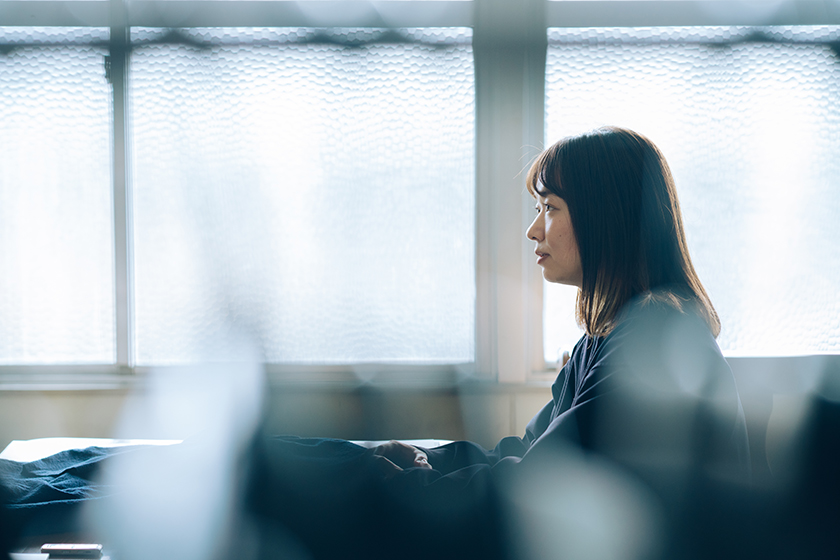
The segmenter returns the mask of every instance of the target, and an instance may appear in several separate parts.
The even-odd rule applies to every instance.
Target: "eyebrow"
[[[565,200],[565,198],[561,195],[545,188],[542,184],[542,189],[536,188],[534,189],[537,195],[541,197],[546,199],[552,196]]]

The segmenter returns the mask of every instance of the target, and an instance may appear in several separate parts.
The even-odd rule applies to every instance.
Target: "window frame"
[[[528,163],[543,149],[544,140],[545,63],[548,27],[754,26],[840,24],[840,5],[819,0],[786,0],[781,2],[702,0],[524,0],[516,3],[505,0],[405,0],[401,1],[325,0],[310,3],[285,0],[246,1],[228,0],[0,0],[0,27],[110,27],[109,77],[112,84],[113,130],[112,176],[115,270],[116,362],[108,365],[0,365],[0,389],[84,389],[134,385],[149,368],[136,366],[133,354],[133,275],[130,167],[127,122],[128,31],[132,27],[472,27],[475,68],[476,144],[476,266],[475,363],[454,365],[410,366],[395,364],[306,365],[266,364],[271,379],[307,383],[372,381],[422,386],[448,384],[468,379],[494,383],[551,383],[559,364],[544,360],[542,345],[542,278],[524,233],[532,217],[532,202],[523,185]],[[751,358],[739,358],[736,362],[750,363]]]

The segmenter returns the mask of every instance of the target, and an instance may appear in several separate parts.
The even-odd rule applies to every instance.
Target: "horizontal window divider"
[[[545,388],[555,380],[559,368],[546,363],[548,369],[532,372],[526,382],[504,383],[475,373],[475,364],[428,365],[412,364],[377,364],[348,365],[300,364],[264,364],[267,382],[272,388],[359,388],[364,387],[429,390],[443,389],[486,390],[513,390],[518,387]],[[817,354],[812,355],[773,357],[753,357],[731,356],[726,358],[743,393],[761,392],[779,394],[815,393],[840,401],[840,354]],[[0,391],[107,390],[123,390],[141,386],[152,371],[176,370],[187,367],[202,367],[201,363],[152,366],[125,367],[109,364],[37,365],[0,365]],[[232,368],[237,367],[237,362],[230,362]]]
[[[326,0],[314,2],[274,1],[215,1],[163,0],[159,1],[133,1],[126,4],[126,24],[135,27],[371,27],[388,28],[411,27],[471,27],[473,22],[473,7],[471,2],[457,1],[426,1],[420,2],[398,1],[346,1]],[[107,27],[111,22],[108,1],[94,0],[43,1],[39,0],[0,0],[0,26],[62,26]]]
[[[129,368],[105,364],[75,365],[0,365],[0,392],[15,391],[115,390],[129,389],[138,385],[142,380]]]
[[[474,23],[474,2],[455,1],[402,1],[322,0],[315,2],[276,1],[174,0],[140,0],[126,3],[127,25],[142,27],[472,27]],[[598,1],[566,0],[546,2],[546,26],[574,28],[602,27],[835,25],[840,23],[840,3],[821,0],[787,0],[777,3],[748,0],[624,0]],[[106,0],[2,0],[0,4],[0,26],[30,26],[107,27],[111,24],[110,3]]]
[[[481,379],[469,379],[458,381],[437,380],[433,382],[415,383],[381,382],[361,382],[357,379],[351,380],[326,382],[302,377],[295,380],[279,380],[269,377],[271,390],[281,392],[302,393],[362,393],[368,391],[374,392],[426,394],[435,393],[461,395],[504,395],[534,393],[543,395],[552,383],[532,380],[526,382],[504,383]]]
[[[530,373],[528,380],[537,383],[553,383],[557,377],[561,367],[559,363],[555,363],[556,367],[552,367],[552,363],[547,362],[544,369],[535,370]]]
[[[792,394],[815,393],[836,401],[840,401],[840,354],[814,354],[812,355],[769,357],[756,357],[726,356],[726,360],[732,370],[742,396],[746,393]]]
[[[88,1],[84,0],[72,1],[32,0],[0,0],[0,26],[63,27],[110,27],[110,3],[105,0]]]
[[[491,381],[488,377],[475,374],[475,363],[443,365],[397,364],[378,363],[372,364],[337,365],[297,364],[266,364],[265,369],[270,385],[328,385],[333,384],[343,386],[370,385],[385,385],[403,387],[430,387],[453,386],[466,381]]]
[[[830,47],[837,44],[836,33],[826,34],[825,38],[813,39],[792,36],[788,36],[777,28],[764,26],[740,27],[739,32],[727,33],[725,37],[693,36],[676,36],[660,35],[655,31],[645,36],[629,37],[598,37],[598,46],[629,46],[659,46],[663,45],[676,46],[696,45],[710,47],[729,47],[746,43],[768,43],[792,45],[826,46]],[[593,40],[589,37],[579,35],[573,38],[557,41],[549,34],[549,47],[558,47],[590,45]],[[593,32],[601,28],[592,28]]]
[[[486,376],[475,375],[475,364],[422,365],[418,364],[378,364],[337,365],[313,364],[262,364],[268,383],[272,386],[306,385],[341,386],[355,386],[370,385],[412,388],[427,387],[451,387],[466,383],[496,383]],[[186,368],[217,367],[227,362],[201,362],[192,363],[128,367],[111,364],[37,365],[0,365],[0,391],[103,390],[130,388],[142,385],[152,372],[175,371]],[[241,364],[233,360],[227,363],[233,372]]]
[[[840,24],[840,4],[821,0],[787,0],[780,2],[771,2],[751,0],[685,0],[591,1],[569,0],[565,1],[548,1],[547,6],[547,27],[587,28],[591,27],[726,26],[775,26]]]
[[[724,356],[736,380],[741,397],[754,394],[818,394],[833,400],[840,400],[840,354],[813,354],[811,355],[766,357],[742,356]],[[559,362],[546,362],[546,368],[555,368],[531,373],[531,380],[537,382],[555,379],[560,368]]]
[[[232,2],[208,1],[136,1],[128,4],[128,21],[131,26],[160,27],[379,27],[383,28],[400,27],[467,27],[472,25],[472,8],[469,2],[454,1],[422,2],[416,3],[406,2],[324,1],[313,2],[269,1],[240,1]]]

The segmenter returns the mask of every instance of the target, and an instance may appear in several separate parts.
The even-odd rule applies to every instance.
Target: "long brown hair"
[[[691,263],[674,181],[667,162],[656,146],[644,136],[629,130],[616,127],[604,127],[584,134],[563,139],[544,151],[532,165],[527,178],[527,188],[532,195],[547,190],[567,203],[580,254],[583,278],[577,301],[577,318],[589,335],[604,335],[611,331],[621,308],[633,298],[641,295],[666,301],[678,308],[689,305],[707,322],[715,338],[720,332],[719,318]]]

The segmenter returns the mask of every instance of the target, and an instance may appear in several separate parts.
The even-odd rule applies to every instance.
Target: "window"
[[[111,96],[102,65],[109,30],[92,28],[5,28],[0,28],[0,161],[0,352],[0,364],[67,363],[113,363],[115,354],[112,205],[111,200]]]
[[[222,349],[231,329],[250,329],[269,363],[470,363],[474,361],[475,299],[474,83],[469,29],[331,29],[195,29],[172,31],[142,28],[133,30],[129,81],[133,181],[136,358],[139,365],[207,360]]]
[[[0,380],[92,372],[122,374],[157,365],[225,356],[227,341],[243,333],[255,340],[274,371],[304,373],[405,370],[413,377],[462,374],[509,383],[540,379],[579,335],[572,318],[573,291],[544,286],[524,232],[533,215],[522,172],[546,142],[605,123],[633,126],[660,144],[675,171],[695,262],[724,320],[723,349],[731,355],[836,352],[840,346],[836,236],[836,153],[837,27],[840,17],[820,11],[821,2],[599,2],[455,0],[265,2],[73,0],[50,2],[0,0]],[[743,291],[745,277],[762,277],[761,290]]]
[[[558,138],[606,124],[622,125],[644,133],[656,142],[670,163],[677,185],[693,262],[720,315],[723,327],[718,342],[727,356],[767,356],[840,352],[838,297],[840,290],[840,256],[836,249],[840,200],[835,187],[840,179],[840,169],[834,164],[840,152],[837,130],[840,114],[836,101],[840,92],[840,60],[835,46],[840,28],[823,26],[755,28],[707,27],[678,28],[550,30],[547,66],[547,138]],[[574,335],[553,322],[555,314],[568,324],[569,294],[556,295],[546,286],[546,359],[552,358],[551,348],[573,344]]]

